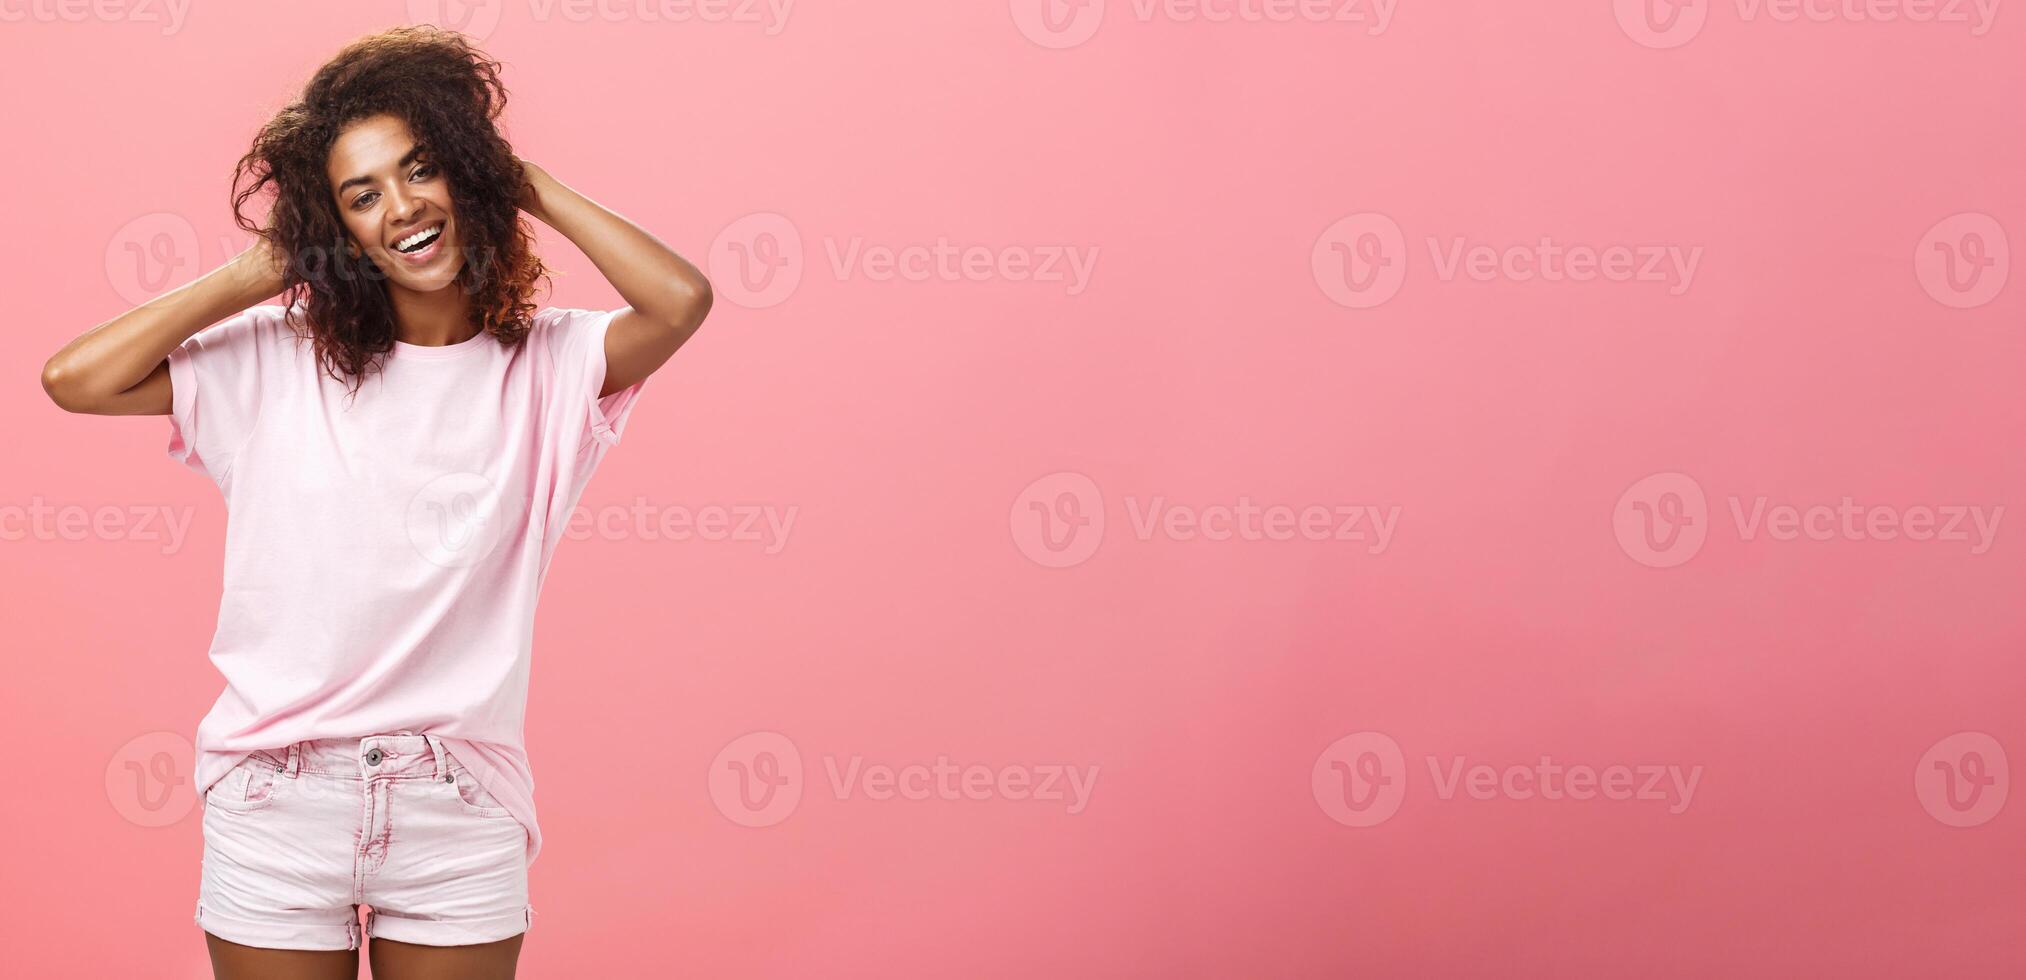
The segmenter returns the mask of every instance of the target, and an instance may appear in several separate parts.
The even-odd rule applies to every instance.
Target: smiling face
[[[389,287],[424,292],[439,290],[456,282],[462,263],[448,180],[423,148],[417,145],[404,119],[385,114],[354,122],[343,130],[328,155],[327,173],[334,200],[352,243],[386,273]]]

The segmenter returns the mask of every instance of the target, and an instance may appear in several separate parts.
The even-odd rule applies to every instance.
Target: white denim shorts
[[[358,949],[362,942],[358,908],[370,906],[363,934],[402,942],[446,946],[492,942],[525,932],[531,927],[525,829],[449,752],[437,736],[405,732],[348,739],[319,739],[253,753],[204,793],[202,874],[195,920],[208,933],[232,942],[257,947],[314,950]]]

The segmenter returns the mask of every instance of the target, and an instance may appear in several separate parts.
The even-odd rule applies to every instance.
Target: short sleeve
[[[608,328],[620,310],[598,311],[575,309],[547,310],[550,320],[544,333],[555,367],[556,398],[551,400],[551,411],[559,413],[559,431],[579,434],[578,452],[617,444],[645,383],[645,379],[602,398],[597,395],[604,385],[607,369],[605,341]]]
[[[171,351],[168,360],[172,394],[168,456],[207,474],[215,481],[221,482],[251,435],[259,414],[263,387],[261,376],[263,334],[270,318],[279,308],[254,307],[199,332]]]

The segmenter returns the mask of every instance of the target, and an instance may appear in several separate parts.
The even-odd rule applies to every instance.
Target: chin
[[[445,272],[433,274],[426,277],[393,277],[390,281],[412,292],[431,293],[455,286],[458,282],[462,266],[458,264],[449,266]]]
[[[388,283],[417,293],[431,293],[454,286],[459,282],[464,265],[461,255],[453,253],[440,263],[440,267],[417,272],[396,267],[386,275]]]

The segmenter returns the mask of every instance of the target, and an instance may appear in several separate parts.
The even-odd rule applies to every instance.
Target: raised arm
[[[696,267],[640,227],[561,183],[541,168],[522,159],[528,178],[521,199],[522,208],[563,235],[587,255],[630,306],[613,317],[605,339],[607,370],[600,398],[623,389],[651,376],[697,330],[709,312],[714,297],[709,282]]]
[[[166,358],[170,352],[200,330],[276,295],[281,290],[283,266],[264,238],[218,268],[189,283],[161,295],[77,336],[47,360],[40,376],[44,390],[56,404],[68,412],[101,415],[166,415],[172,411],[172,394]]]

